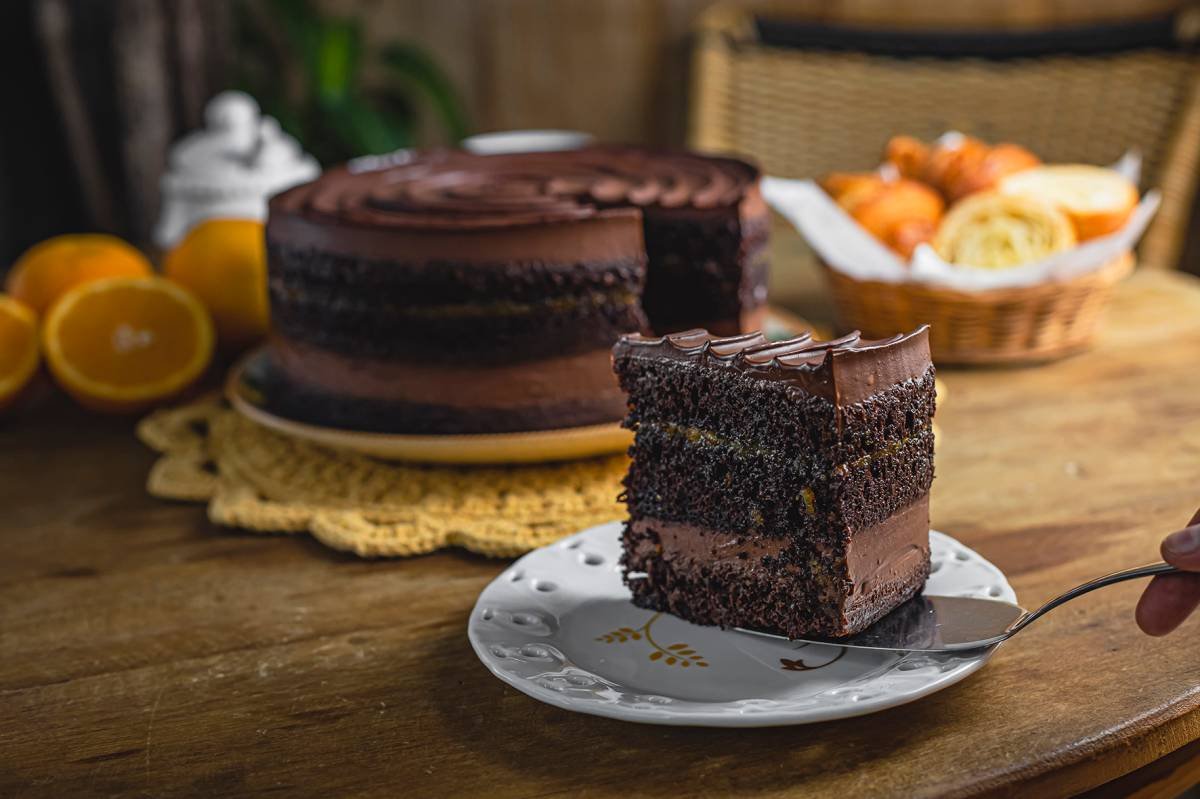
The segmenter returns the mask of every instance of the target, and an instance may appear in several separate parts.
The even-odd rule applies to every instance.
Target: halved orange
[[[182,392],[202,374],[212,357],[214,342],[213,323],[203,305],[185,289],[163,278],[106,278],[78,286],[61,297],[52,308],[43,326],[43,348],[51,372],[59,384],[85,407],[109,411],[138,410]]]
[[[150,262],[140,251],[121,239],[105,234],[70,234],[53,237],[35,245],[22,254],[14,264],[6,280],[6,290],[15,298],[23,302],[43,316],[56,301],[71,288],[96,279],[120,276],[149,276],[154,273]]]
[[[24,304],[4,294],[0,294],[0,410],[4,410],[13,404],[36,373],[39,361],[39,352],[36,314]]]

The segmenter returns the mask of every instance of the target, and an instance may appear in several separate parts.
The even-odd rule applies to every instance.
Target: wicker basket
[[[1114,286],[1132,271],[1135,259],[1130,253],[1096,270],[1063,282],[1044,283],[1032,286],[968,292],[922,283],[891,283],[857,280],[822,264],[829,280],[840,324],[846,329],[858,329],[869,338],[880,338],[930,323],[930,342],[934,363],[945,365],[1015,364],[1051,360],[1077,352],[1088,347]]]
[[[874,168],[889,136],[904,133],[928,139],[954,128],[992,141],[1009,140],[1025,145],[1048,161],[1109,164],[1132,146],[1144,154],[1143,186],[1162,189],[1163,202],[1139,249],[1139,262],[1148,267],[1173,268],[1182,249],[1200,165],[1200,75],[1196,53],[1182,43],[1200,27],[1195,17],[1174,19],[1174,41],[1154,45],[1135,38],[1132,45],[1089,54],[1048,51],[1029,56],[989,58],[882,54],[878,48],[844,42],[834,49],[827,36],[811,46],[765,44],[765,22],[826,25],[826,32],[877,35],[889,23],[876,20],[841,22],[812,2],[744,2],[715,5],[702,15],[695,42],[689,142],[699,149],[740,153],[757,159],[768,173],[784,177],[815,177],[833,171]],[[958,23],[981,27],[981,21],[961,22],[974,3],[931,5],[952,10]],[[1066,37],[1043,29],[1032,34],[1060,49]],[[874,6],[886,13],[889,3],[837,4],[851,10]],[[1057,19],[1060,4],[1045,3],[1047,17]],[[1098,15],[1111,4],[1094,4]]]

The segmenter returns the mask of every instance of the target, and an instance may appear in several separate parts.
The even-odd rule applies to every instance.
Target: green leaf
[[[279,119],[282,126],[324,165],[362,154],[412,146],[420,113],[432,114],[455,141],[468,132],[463,105],[449,80],[428,55],[416,46],[395,43],[376,51],[367,51],[358,19],[324,16],[315,0],[238,0],[236,18],[236,82],[258,99],[264,111]],[[368,56],[379,69],[379,79],[365,86],[362,75]]]
[[[346,157],[384,153],[412,145],[411,127],[408,121],[377,109],[355,98],[348,98],[344,101],[331,104],[322,104],[322,113],[341,142]]]
[[[441,119],[443,126],[455,143],[467,135],[469,126],[463,104],[451,81],[438,65],[422,49],[406,43],[394,42],[384,47],[381,54],[383,63],[389,67],[392,75],[402,80],[405,84],[422,92],[429,100]]]
[[[315,92],[321,103],[328,104],[342,101],[350,95],[355,87],[362,49],[361,34],[357,23],[351,20],[327,20],[320,26],[316,54],[316,69],[313,76]]]

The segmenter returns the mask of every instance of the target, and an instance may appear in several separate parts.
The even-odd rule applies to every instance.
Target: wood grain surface
[[[257,536],[214,528],[199,507],[151,500],[141,489],[152,456],[132,440],[130,422],[98,420],[51,401],[0,432],[0,796],[183,795],[617,796],[1057,795],[1085,790],[1125,775],[1200,738],[1200,618],[1163,640],[1142,636],[1131,620],[1139,585],[1123,584],[1079,599],[1037,623],[971,678],[928,699],[871,716],[792,729],[724,730],[650,727],[576,715],[540,704],[493,679],[471,653],[464,629],[473,600],[505,564],[455,552],[393,562],[368,562],[330,552],[303,538]],[[1031,370],[942,371],[946,385],[933,502],[933,524],[983,553],[1006,572],[1024,604],[1034,605],[1089,577],[1156,558],[1160,537],[1182,525],[1200,502],[1200,282],[1183,275],[1145,273],[1123,285],[1095,352]]]

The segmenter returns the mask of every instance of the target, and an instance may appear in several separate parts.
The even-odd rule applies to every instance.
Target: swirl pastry
[[[1040,160],[1028,150],[1015,144],[1003,143],[991,146],[978,139],[969,136],[946,138],[930,147],[912,137],[898,136],[889,141],[885,153],[885,161],[894,165],[903,176],[923,181],[938,189],[950,203],[974,193],[994,188],[1003,177],[1040,165]]]
[[[1068,218],[1049,203],[1027,197],[988,192],[971,196],[952,206],[944,218],[933,240],[933,247],[943,259],[955,264],[987,268],[1007,268],[1031,262],[1074,246],[1077,240],[1074,228]]]
[[[1114,170],[1090,165],[1066,164],[1045,166],[1020,172],[1009,176],[1000,182],[999,189],[1003,194],[1041,198],[1056,206],[1070,219],[1080,240],[1086,240],[1114,232],[1125,224],[1138,202],[1137,188],[1132,182]]]

